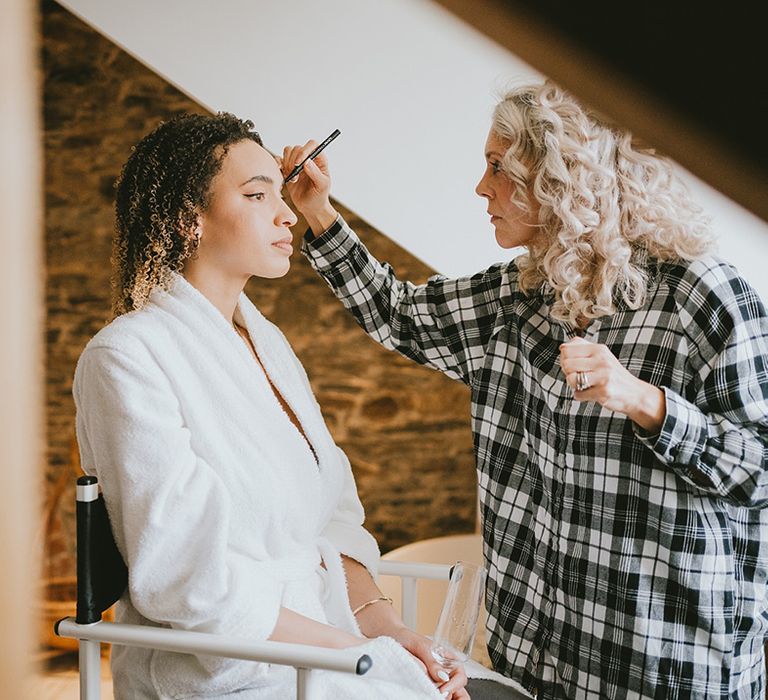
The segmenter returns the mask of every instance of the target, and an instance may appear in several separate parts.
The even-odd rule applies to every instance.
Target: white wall
[[[280,152],[285,144],[323,138],[337,127],[343,133],[328,149],[336,198],[433,268],[448,275],[471,273],[512,254],[496,247],[483,202],[472,190],[484,167],[483,147],[496,94],[507,82],[540,76],[530,67],[429,0],[220,0],[217,4],[179,0],[118,2],[105,0],[63,0],[63,4],[205,106],[253,119],[271,151]],[[721,249],[768,301],[768,279],[760,269],[768,260],[768,225],[684,172],[712,219],[722,242]]]

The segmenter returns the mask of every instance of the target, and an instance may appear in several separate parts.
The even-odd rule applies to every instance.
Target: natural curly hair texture
[[[500,166],[516,185],[512,200],[525,210],[529,209],[530,196],[540,204],[538,229],[530,241],[527,252],[517,258],[520,289],[527,293],[538,290],[555,295],[551,313],[554,318],[575,324],[581,319],[592,319],[615,313],[617,302],[636,310],[646,301],[650,263],[698,259],[712,249],[715,241],[706,219],[675,174],[671,162],[638,142],[627,132],[609,124],[589,112],[569,94],[550,81],[514,88],[502,96],[493,113],[492,132],[510,144]]]
[[[171,273],[180,271],[185,263],[196,251],[199,241],[195,234],[198,215],[207,209],[212,180],[220,170],[230,145],[249,139],[262,146],[260,135],[253,130],[253,123],[225,112],[214,115],[183,114],[161,123],[134,147],[116,183],[116,227],[112,256],[112,303],[114,316],[142,308],[153,289],[166,287],[171,278]]]

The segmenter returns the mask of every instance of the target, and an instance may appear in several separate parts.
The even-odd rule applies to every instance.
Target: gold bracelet
[[[361,611],[367,607],[381,601],[385,601],[389,603],[389,604],[393,604],[393,600],[389,597],[385,596],[380,596],[380,597],[370,600],[360,605],[352,611],[355,616]]]

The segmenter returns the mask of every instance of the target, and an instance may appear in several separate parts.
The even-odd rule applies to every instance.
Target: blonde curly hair
[[[550,81],[508,90],[494,109],[491,131],[509,145],[500,167],[515,185],[512,202],[529,212],[532,197],[539,203],[538,228],[527,247],[527,252],[516,259],[521,290],[527,293],[538,290],[555,295],[551,313],[554,318],[572,323],[613,314],[619,301],[636,310],[646,301],[650,262],[682,261],[701,257],[713,249],[714,237],[700,207],[692,201],[684,184],[677,178],[670,161],[638,142],[628,133],[591,114],[568,93]]]
[[[253,123],[225,112],[214,115],[181,114],[159,125],[135,145],[117,180],[115,205],[116,227],[112,253],[112,310],[114,316],[139,309],[145,304],[154,288],[166,288],[174,272],[181,271],[185,262],[195,254],[200,239],[195,235],[198,216],[208,207],[211,183],[220,169],[230,146],[244,140],[251,140],[262,146],[260,135],[253,130]]]

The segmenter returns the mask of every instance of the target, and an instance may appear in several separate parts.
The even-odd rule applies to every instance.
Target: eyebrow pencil
[[[305,162],[310,159],[314,159],[320,152],[338,136],[340,135],[340,129],[336,129],[321,143],[300,163],[296,166],[294,168],[284,180],[284,184],[286,183],[298,175],[302,170]]]

